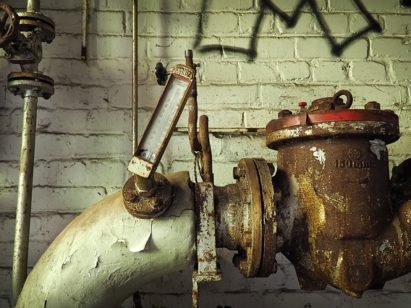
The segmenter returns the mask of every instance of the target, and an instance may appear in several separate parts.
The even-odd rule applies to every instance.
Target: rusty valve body
[[[390,195],[391,189],[389,177],[387,144],[394,142],[399,138],[398,118],[391,110],[382,111],[376,102],[367,103],[364,109],[349,109],[353,98],[348,91],[342,91],[332,97],[315,100],[307,110],[302,103],[300,112],[295,114],[285,110],[279,113],[279,119],[271,121],[267,126],[267,146],[278,151],[278,171],[274,179],[275,187],[281,194],[281,201],[277,203],[279,231],[285,240],[282,251],[295,266],[302,288],[312,290],[321,289],[330,284],[353,296],[360,296],[366,289],[382,287],[385,281],[405,273],[411,270],[410,215],[410,202],[404,201],[400,204],[393,204]],[[341,99],[343,95],[347,97],[346,105]]]

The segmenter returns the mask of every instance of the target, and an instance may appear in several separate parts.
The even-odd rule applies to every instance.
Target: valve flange
[[[43,74],[36,72],[13,72],[8,75],[7,87],[9,91],[15,95],[18,95],[24,97],[28,91],[35,91],[38,97],[42,97],[45,99],[49,99],[54,93],[54,83],[53,79]]]
[[[238,184],[243,206],[243,219],[239,247],[238,246],[239,253],[234,256],[234,264],[239,267],[240,272],[247,277],[264,277],[268,276],[276,271],[276,262],[275,258],[276,252],[277,233],[276,212],[274,198],[274,191],[271,178],[272,172],[272,167],[263,159],[256,158],[252,159],[242,159],[234,170],[234,174]]]

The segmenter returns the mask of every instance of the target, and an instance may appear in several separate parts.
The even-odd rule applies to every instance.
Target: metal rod
[[[27,3],[27,12],[40,12],[40,0],[28,0]]]
[[[213,183],[214,181],[212,169],[212,155],[209,137],[208,122],[208,118],[205,114],[199,117],[199,140],[201,148],[202,168],[202,177],[205,182],[209,182]]]
[[[81,53],[81,59],[86,62],[87,60],[87,36],[88,30],[87,32],[88,18],[88,0],[83,0],[83,4],[82,23],[82,34]]]
[[[200,151],[201,151],[201,147],[198,140],[197,131],[198,108],[197,97],[197,86],[196,77],[194,77],[194,83],[192,91],[190,96],[188,100],[189,111],[188,132],[189,140],[192,153],[195,154]],[[186,50],[185,55],[186,65],[193,69],[195,72],[194,76],[196,76],[196,66],[193,62],[193,50]]]
[[[28,93],[24,100],[24,107],[23,120],[19,177],[17,203],[14,247],[13,256],[12,284],[13,290],[13,298],[15,305],[22,289],[27,276],[27,269],[30,223],[31,207],[34,157],[35,144],[37,105],[38,97]]]
[[[132,64],[133,68],[132,79],[132,131],[133,129],[132,136],[132,141],[133,153],[135,153],[137,149],[138,143],[138,0],[133,0],[133,31],[132,39],[133,43],[132,52]]]

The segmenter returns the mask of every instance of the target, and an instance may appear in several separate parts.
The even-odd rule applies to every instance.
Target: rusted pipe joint
[[[242,159],[232,172],[238,183],[215,188],[217,231],[217,246],[239,251],[233,261],[243,275],[247,277],[265,277],[276,271],[277,233],[276,212],[274,200],[274,192],[271,179],[272,167],[264,159]]]

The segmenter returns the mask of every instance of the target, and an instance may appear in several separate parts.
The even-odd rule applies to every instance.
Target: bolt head
[[[365,109],[370,110],[380,110],[380,105],[379,103],[375,101],[371,101],[371,102],[366,103],[364,106]]]
[[[238,167],[234,167],[233,170],[233,178],[235,179],[239,179],[238,172]]]
[[[233,170],[233,178],[237,180],[245,175],[245,170],[240,167],[234,167]]]
[[[298,103],[298,105],[300,108],[301,109],[305,109],[307,105],[308,104],[304,101],[302,101]]]

